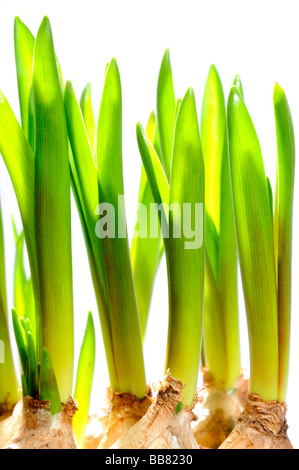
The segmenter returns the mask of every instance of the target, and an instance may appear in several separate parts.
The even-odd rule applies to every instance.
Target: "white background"
[[[123,144],[125,191],[129,235],[133,234],[141,164],[135,137],[135,127],[137,120],[145,124],[150,111],[156,109],[156,87],[159,68],[165,48],[170,48],[176,97],[182,97],[189,86],[194,87],[199,115],[204,86],[210,64],[214,62],[220,74],[227,98],[235,74],[241,74],[247,104],[260,138],[266,169],[274,188],[275,176],[276,148],[272,97],[274,82],[278,82],[285,90],[292,110],[296,137],[299,132],[299,66],[298,46],[299,38],[297,1],[265,1],[215,0],[197,1],[185,0],[180,2],[172,0],[131,1],[127,0],[85,1],[6,1],[0,0],[0,86],[15,112],[19,116],[13,40],[13,19],[18,14],[35,35],[43,16],[47,13],[51,22],[55,45],[65,80],[71,79],[78,97],[87,82],[92,81],[94,106],[98,109],[105,65],[114,55],[117,59],[122,79],[123,101]],[[84,331],[87,313],[91,308],[96,322],[98,351],[92,401],[92,411],[96,410],[108,378],[95,301],[83,239],[75,205],[73,203],[73,263],[76,353],[77,358]],[[156,281],[145,348],[145,356],[148,381],[162,377],[164,367],[167,325],[167,284],[165,264],[163,259]],[[299,384],[298,353],[299,320],[298,315],[298,250],[296,242],[298,238],[298,191],[296,188],[294,206],[293,295],[292,303],[293,323],[288,408],[289,435],[295,447],[299,448],[299,430],[298,426],[299,410],[297,395]],[[15,252],[11,224],[11,213],[20,221],[17,205],[5,166],[0,162],[0,189],[5,231],[7,278],[9,305],[12,306],[13,265]],[[249,368],[247,336],[242,291],[240,285],[240,312],[243,368]]]

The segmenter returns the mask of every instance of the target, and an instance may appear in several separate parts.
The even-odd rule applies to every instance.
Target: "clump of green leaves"
[[[77,204],[86,244],[94,287],[98,305],[111,385],[115,389],[120,392],[130,392],[141,398],[145,395],[147,389],[145,377],[140,326],[134,287],[128,241],[126,233],[126,218],[123,200],[122,147],[122,106],[120,77],[116,60],[112,59],[106,70],[96,135],[96,150],[93,152],[92,137],[93,121],[90,116],[91,104],[87,105],[91,97],[86,91],[81,100],[82,114],[71,83],[66,83],[64,99],[69,138],[72,151],[70,158],[73,191]],[[102,214],[100,203],[109,203],[116,210],[112,213]],[[105,226],[115,225],[115,238],[105,237]]]
[[[195,226],[195,203],[204,203],[204,169],[194,93],[190,87],[184,98],[175,105],[171,66],[167,50],[162,61],[158,83],[158,125],[161,148],[161,157],[159,157],[150,139],[142,128],[141,124],[137,124],[137,139],[140,153],[152,193],[153,199],[159,209],[159,219],[161,224],[168,271],[169,309],[169,324],[166,365],[173,376],[179,379],[185,384],[183,405],[192,405],[198,376],[202,330],[204,272],[204,242],[194,249],[186,249],[186,243],[190,242],[183,230],[182,214],[184,203],[190,203],[192,226]],[[167,206],[176,205],[180,210],[168,211]],[[174,227],[181,229],[181,237],[176,237]],[[204,233],[203,221],[202,228]]]
[[[271,184],[266,177],[260,145],[255,129],[245,104],[241,91],[237,85],[232,87],[228,102],[228,129],[230,165],[235,218],[240,262],[248,325],[251,360],[251,374],[250,387],[252,392],[257,393],[265,400],[285,400],[287,387],[290,331],[291,281],[291,245],[295,154],[294,133],[290,110],[284,91],[276,84],[274,88],[274,108],[277,144],[277,181],[275,199],[275,210],[273,216],[272,193]]]
[[[2,92],[0,110],[0,150],[13,184],[21,215],[30,267],[34,300],[34,313],[25,298],[25,291],[28,286],[22,270],[21,245],[17,247],[16,276],[21,278],[24,311],[20,317],[14,312],[14,326],[23,369],[23,388],[24,394],[30,393],[43,399],[51,398],[51,409],[56,411],[58,402],[67,401],[72,392],[73,364],[73,315],[70,213],[70,175],[68,157],[68,141],[61,84],[49,21],[46,16],[41,23],[36,39],[18,17],[15,21],[15,53],[22,123],[22,130]],[[57,379],[58,389],[53,386],[53,369]],[[18,298],[19,292],[15,289],[15,298],[19,307]]]
[[[206,227],[206,256],[205,279],[204,318],[204,344],[206,365],[216,384],[220,383],[229,389],[233,387],[241,371],[238,311],[237,278],[237,248],[234,222],[227,142],[226,112],[224,95],[222,85],[216,68],[212,65],[210,69],[205,88],[202,107],[201,120],[201,136],[205,166]]]

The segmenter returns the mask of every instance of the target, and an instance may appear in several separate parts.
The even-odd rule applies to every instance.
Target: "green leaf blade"
[[[170,176],[170,171],[172,151],[175,116],[176,105],[175,98],[169,50],[167,49],[163,57],[158,78],[157,97],[157,115],[159,134],[161,149],[161,156],[163,163],[164,169],[168,179]]]
[[[27,333],[28,353],[28,359],[27,382],[27,394],[32,397],[36,398],[38,393],[37,366],[36,347],[34,338],[32,334],[29,330]]]
[[[42,351],[41,372],[41,387],[40,399],[43,401],[50,401],[50,411],[52,415],[59,413],[62,409],[58,386],[56,379],[54,370],[53,365],[50,354],[45,346]]]
[[[64,100],[68,132],[72,151],[70,154],[70,162],[72,174],[73,190],[78,208],[86,244],[99,311],[102,331],[111,383],[113,387],[117,386],[117,382],[111,333],[110,328],[110,323],[109,310],[106,305],[107,299],[106,277],[104,263],[101,240],[96,236],[95,229],[97,221],[95,210],[99,203],[97,170],[96,168],[82,115],[71,82],[67,81],[65,88]]]
[[[146,387],[141,334],[134,287],[128,240],[126,232],[126,220],[123,196],[122,149],[122,106],[120,78],[116,60],[112,59],[106,72],[105,80],[100,109],[97,133],[97,167],[98,171],[100,203],[109,203],[114,210],[107,213],[107,225],[115,227],[115,238],[106,235],[102,240],[107,283],[108,300],[115,361],[119,387],[119,391],[128,391],[142,398],[146,392]],[[100,218],[98,234],[102,238],[103,230]]]
[[[142,168],[138,203],[140,204],[131,248],[131,257],[134,282],[142,335],[144,339],[155,276],[160,262],[163,251],[161,238],[161,230],[159,229],[156,237],[151,237],[151,228],[150,205],[154,202],[144,166],[142,164]],[[150,116],[147,127],[147,134],[154,146],[157,131],[156,117],[153,112]],[[147,227],[144,234],[142,227]]]
[[[12,314],[13,326],[17,345],[20,357],[23,372],[25,375],[26,371],[28,358],[27,353],[27,348],[24,329],[23,328],[17,313],[15,309],[12,309]]]
[[[227,362],[225,328],[225,320],[223,315],[220,296],[213,269],[208,255],[206,251],[205,270],[204,310],[204,342],[206,357],[206,366],[214,380],[215,384],[226,383]]]
[[[186,385],[184,391],[184,405],[191,405],[193,401],[196,387],[199,368],[203,318],[204,278],[204,167],[197,117],[195,99],[193,90],[189,88],[181,104],[175,127],[170,188],[170,209],[172,204],[176,204],[182,210],[169,212],[169,247],[166,251],[168,265],[169,287],[169,324],[167,354],[166,368],[169,368],[173,376],[178,378]],[[190,243],[190,237],[185,233],[184,212],[185,204],[190,204],[191,208],[192,229],[196,225],[196,232],[201,238]],[[201,217],[200,213],[196,224],[195,204],[201,204]],[[181,226],[181,236],[177,237],[174,233],[174,229]]]
[[[18,202],[23,225],[31,272],[36,306],[37,321],[39,321],[40,303],[39,280],[36,242],[35,223],[35,168],[34,155],[19,124],[2,92],[0,90],[0,151],[10,176]]]
[[[290,343],[291,311],[291,281],[292,259],[292,235],[293,213],[293,202],[295,167],[295,144],[293,124],[290,110],[286,96],[284,92],[277,83],[274,88],[274,93],[273,97],[276,129],[277,145],[277,181],[276,196],[277,202],[275,216],[275,225],[277,244],[277,269],[278,291],[278,317],[279,339],[279,400],[285,401],[286,397],[288,378]]]
[[[23,230],[20,234],[17,233],[15,225],[14,226],[15,235],[16,241],[16,253],[14,271],[14,306],[18,314],[19,318],[29,318],[32,326],[32,330],[31,330],[36,338],[36,329],[35,306],[34,298],[33,289],[31,278],[27,279],[24,266],[24,258],[23,254],[24,246],[24,234]]]
[[[244,96],[243,87],[241,79],[241,77],[237,74],[235,77],[233,84],[235,86],[236,86],[240,94],[244,101]]]
[[[22,126],[22,127],[27,138],[29,134],[29,105],[32,82],[32,65],[33,61],[34,39],[32,34],[25,24],[21,21],[19,17],[15,17],[14,30],[15,55],[19,96]]]
[[[95,124],[92,104],[91,93],[91,83],[87,84],[82,93],[80,101],[80,105],[85,125],[89,140],[92,151],[93,153],[95,149]]]
[[[273,237],[269,198],[260,145],[252,122],[243,100],[237,88],[233,86],[228,101],[228,128],[230,164],[235,218],[240,262],[248,325],[251,359],[251,391],[258,394],[265,400],[277,399],[278,393],[278,336],[276,280]]]
[[[95,359],[95,331],[91,312],[89,311],[86,329],[80,353],[78,365],[76,382],[74,394],[74,398],[78,404],[78,409],[73,419],[73,428],[80,448],[84,447],[86,428],[88,420],[88,416],[92,384],[94,371]]]
[[[44,344],[48,349],[52,359],[62,400],[67,400],[72,391],[73,361],[73,311],[72,278],[71,234],[70,203],[70,175],[68,157],[68,140],[64,108],[50,24],[46,16],[40,27],[36,40],[34,55],[33,80],[36,126],[35,189],[35,202],[37,245],[43,319],[43,338]]]
[[[225,104],[222,86],[216,68],[212,65],[210,69],[205,88],[202,107],[201,118],[201,135],[202,147],[205,165],[205,178],[206,182],[205,189],[206,210],[212,218],[218,233],[220,228],[220,203],[221,173],[222,157],[224,148],[226,133]]]

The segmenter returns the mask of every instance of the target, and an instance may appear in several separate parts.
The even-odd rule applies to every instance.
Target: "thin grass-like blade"
[[[117,370],[119,392],[130,392],[141,398],[146,392],[146,387],[141,334],[134,287],[128,240],[126,230],[126,218],[125,214],[122,163],[122,106],[120,76],[116,60],[112,59],[106,73],[99,115],[97,134],[97,153],[96,158],[98,171],[100,203],[106,203],[110,205],[106,215],[101,214],[101,206],[98,213],[102,216],[97,224],[97,235],[101,237],[106,236],[102,240],[107,283],[108,302],[110,310],[110,316],[115,362]],[[113,232],[105,236],[104,232],[104,225],[107,225],[107,230],[114,229],[115,238],[113,238]]]
[[[228,123],[229,151],[234,210],[240,263],[247,316],[251,358],[251,373],[250,388],[253,393],[257,393],[265,400],[278,399],[278,332],[277,309],[277,296],[273,236],[269,198],[261,150],[256,132],[241,95],[237,88],[233,86],[230,93],[228,103]]]
[[[92,104],[91,93],[91,85],[89,82],[84,89],[82,93],[80,101],[80,105],[87,133],[92,151],[94,154],[95,146],[95,124]]]
[[[168,233],[168,212],[167,207],[163,206],[169,204],[170,192],[169,183],[161,162],[150,140],[144,131],[141,124],[137,123],[136,129],[137,139],[139,150],[147,176],[152,193],[154,202],[159,207],[159,216],[163,232],[164,228]],[[164,243],[165,249],[167,249],[168,239],[164,237]]]
[[[31,273],[36,305],[37,321],[38,322],[40,308],[39,299],[39,280],[36,241],[35,224],[35,178],[34,155],[30,146],[7,101],[0,90],[0,150],[10,176],[18,202],[23,225],[30,266]]]
[[[204,276],[204,167],[197,117],[195,99],[193,90],[189,89],[182,101],[176,122],[174,137],[170,190],[169,233],[169,248],[166,252],[168,267],[169,291],[169,324],[166,369],[169,368],[173,376],[180,379],[185,384],[184,393],[184,405],[192,405],[198,377],[203,320]],[[189,221],[185,211],[187,205],[189,209]],[[181,236],[176,237],[178,228],[181,232]]]
[[[74,174],[76,187],[83,213],[86,222],[91,244],[93,251],[104,294],[105,294],[105,273],[103,265],[103,256],[101,247],[101,243],[95,233],[95,227],[97,220],[95,212],[99,202],[98,195],[98,185],[97,170],[94,162],[90,144],[78,102],[77,102],[72,84],[68,81],[65,87],[64,99],[66,116],[68,133],[72,149],[71,162],[71,167]]]
[[[222,159],[225,141],[226,130],[225,109],[225,104],[222,86],[216,68],[212,65],[210,69],[206,83],[203,100],[201,116],[201,135],[202,147],[205,165],[205,197],[206,209],[213,220],[217,231],[219,234],[220,227],[221,175]]]
[[[24,248],[24,234],[23,230],[19,235],[17,232],[14,221],[13,222],[14,230],[15,234],[16,250],[15,264],[14,271],[14,306],[20,318],[29,318],[31,322],[32,326],[32,331],[36,337],[36,333],[35,308],[34,302],[34,298],[31,278],[27,279],[24,267],[24,258],[23,254]]]
[[[210,260],[206,250],[205,269],[205,281],[204,304],[204,330],[206,361],[206,365],[211,375],[217,384],[219,380],[226,380],[227,363],[226,352],[225,320],[222,311],[219,291]],[[208,233],[206,230],[206,237],[208,237]]]
[[[15,56],[19,96],[20,107],[21,115],[22,127],[27,138],[29,134],[29,104],[32,81],[32,68],[34,44],[34,38],[32,34],[25,24],[21,21],[19,17],[15,17],[14,25]]]
[[[41,372],[41,389],[40,400],[50,400],[50,411],[52,415],[54,415],[60,412],[62,408],[61,403],[58,387],[53,366],[49,351],[44,347],[42,351]]]
[[[157,92],[157,115],[159,134],[161,149],[161,159],[163,163],[164,169],[168,179],[170,178],[170,171],[172,151],[175,117],[175,112],[176,106],[170,58],[169,50],[167,49],[164,54],[161,65],[159,74]]]
[[[161,233],[160,228],[156,237],[151,237],[150,214],[150,205],[154,203],[150,187],[143,164],[142,164],[142,169],[138,202],[139,204],[137,219],[131,249],[131,256],[134,281],[137,302],[141,328],[142,336],[144,340],[152,292],[155,276],[160,262],[163,251],[161,248]],[[157,128],[155,114],[151,113],[146,130],[149,138],[154,145]]]
[[[111,384],[115,388],[117,385],[116,373],[110,324],[109,310],[107,307],[107,298],[106,277],[103,257],[101,240],[96,236],[95,227],[97,222],[96,211],[99,202],[98,195],[98,184],[97,171],[93,157],[88,137],[79,105],[76,99],[72,84],[68,81],[66,84],[64,98],[68,132],[72,150],[70,157],[70,161],[73,178],[73,188],[79,211],[85,234],[85,240],[88,252],[93,281],[96,293],[107,360]]]
[[[35,341],[31,332],[29,330],[27,333],[28,355],[27,375],[27,394],[35,398],[38,390],[37,371],[37,365],[36,348]]]
[[[206,236],[205,243],[207,255],[208,255],[214,279],[215,283],[215,287],[218,292],[219,282],[219,236],[212,218],[206,211],[205,213],[205,226]]]
[[[233,208],[232,194],[227,143],[227,134],[225,129],[225,141],[223,151],[221,171],[221,189],[219,245],[219,290],[221,302],[221,308],[224,321],[224,329],[226,340],[226,362],[227,366],[226,373],[226,385],[228,389],[233,388],[241,372],[241,360],[239,326],[238,298],[237,245]]]
[[[291,309],[291,289],[292,245],[293,203],[295,164],[295,145],[293,124],[291,114],[286,96],[284,92],[277,83],[274,88],[274,108],[276,128],[277,146],[277,168],[278,174],[277,178],[278,184],[276,189],[277,193],[277,201],[275,217],[275,230],[277,230],[277,256],[278,302],[279,357],[279,400],[283,402],[286,398],[289,364]]]
[[[95,331],[91,312],[89,312],[88,317],[87,324],[79,358],[74,398],[78,404],[78,410],[73,419],[73,427],[78,444],[80,448],[84,447],[86,427],[87,426],[90,401],[91,390],[93,378],[95,361]]]
[[[212,273],[207,272],[205,281],[206,287],[205,317],[212,317],[206,319],[210,334],[213,335],[212,326],[214,320],[215,334],[218,338],[221,327],[224,340],[215,341],[215,337],[209,338],[206,332],[206,343],[214,346],[207,348],[207,356],[212,355],[208,360],[209,366],[218,373],[213,377],[215,381],[225,383],[229,389],[233,386],[240,373],[240,355],[238,317],[237,278],[237,264],[236,241],[233,213],[231,188],[227,148],[226,121],[226,113],[224,95],[221,81],[216,68],[212,64],[207,80],[203,99],[201,129],[203,150],[205,162],[206,214],[206,245],[207,255],[211,264]],[[218,311],[220,307],[221,316]],[[215,325],[218,320],[220,324]]]
[[[235,231],[233,210],[231,194],[231,188],[227,152],[223,162],[227,171],[222,171],[222,185],[221,192],[222,196],[219,245],[219,289],[221,301],[221,307],[224,320],[224,330],[226,338],[226,362],[227,366],[226,375],[226,384],[229,389],[233,387],[240,374],[241,370],[240,342],[239,331],[238,298],[237,261],[237,245]]]
[[[26,373],[27,363],[28,358],[27,355],[27,346],[26,341],[25,332],[18,315],[15,309],[13,307],[12,312],[12,317],[14,332],[20,358],[23,371],[24,375]]]
[[[64,108],[50,24],[46,16],[42,22],[37,35],[34,54],[33,81],[36,127],[35,186],[35,205],[37,242],[43,321],[43,343],[48,349],[52,359],[62,401],[66,401],[72,392],[73,360],[73,310],[70,200],[70,175],[68,155],[68,140]]]

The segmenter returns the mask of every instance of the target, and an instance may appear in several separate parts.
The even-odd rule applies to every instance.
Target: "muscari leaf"
[[[56,379],[54,370],[51,358],[48,350],[45,346],[42,351],[41,372],[41,387],[40,385],[41,390],[40,399],[43,401],[50,401],[50,411],[52,415],[59,413],[62,409],[58,386]]]
[[[26,372],[28,358],[27,353],[27,347],[24,328],[23,327],[21,323],[17,313],[15,309],[13,307],[12,312],[12,318],[14,331],[20,358],[23,371],[24,375]]]
[[[225,135],[226,131],[225,110],[225,104],[221,82],[218,74],[216,68],[212,65],[210,69],[205,88],[202,107],[201,118],[201,135],[202,147],[205,165],[205,178],[206,182],[205,189],[205,198],[206,210],[212,218],[218,233],[220,228],[220,211],[221,169]]]
[[[114,209],[113,213],[107,211],[107,215],[104,220],[108,227],[115,227],[115,238],[109,235],[102,239],[107,283],[108,302],[110,311],[111,328],[118,383],[118,391],[128,391],[141,398],[146,392],[146,387],[141,334],[134,287],[128,240],[126,232],[126,220],[123,196],[122,149],[122,110],[120,78],[116,60],[112,59],[106,73],[100,109],[97,132],[97,149],[96,156],[99,184],[99,196],[100,203],[109,203]],[[103,235],[103,222],[101,217],[97,225],[97,233],[101,238]]]
[[[70,199],[70,174],[68,156],[68,140],[64,108],[50,24],[46,16],[42,22],[37,35],[34,52],[33,83],[35,107],[36,131],[35,180],[35,205],[37,244],[43,320],[43,343],[48,349],[52,359],[62,400],[66,401],[72,391],[73,361],[73,309]]]
[[[34,292],[35,296],[37,313],[39,312],[39,282],[35,226],[35,199],[34,195],[35,179],[34,155],[19,124],[2,92],[0,90],[0,150],[10,176],[18,202],[23,225],[31,272]]]
[[[293,124],[290,110],[285,93],[277,83],[274,88],[274,93],[273,97],[276,129],[277,147],[277,176],[275,226],[277,245],[276,249],[277,255],[278,305],[279,358],[279,400],[284,401],[286,397],[288,379],[290,340],[291,308],[291,282],[292,260],[292,234],[293,212],[293,199],[295,167],[295,145]]]
[[[80,101],[80,105],[87,133],[92,151],[94,154],[95,146],[95,124],[92,104],[91,93],[91,83],[87,84],[82,93]]]
[[[228,122],[229,152],[232,186],[235,219],[240,263],[248,324],[251,359],[251,391],[258,394],[265,400],[277,399],[278,393],[278,339],[277,298],[273,235],[268,191],[260,145],[252,122],[241,95],[234,85],[231,90],[228,102]]]
[[[168,181],[161,162],[150,140],[144,131],[141,124],[137,123],[136,129],[137,139],[139,150],[147,176],[152,193],[154,202],[160,209],[159,213],[160,221],[162,228],[162,236],[165,229],[168,233],[168,213],[167,206],[169,202],[170,193]],[[164,237],[164,246],[167,251],[168,239]]]
[[[226,124],[222,135],[223,143],[223,149],[221,165],[220,184],[220,214],[219,237],[219,289],[222,313],[224,320],[224,331],[226,339],[226,374],[225,381],[228,389],[233,388],[240,374],[241,366],[238,301],[237,243],[234,218],[230,172],[229,167],[229,162],[227,136],[226,113],[223,90],[217,95],[217,100],[223,104],[222,113],[219,117]],[[239,75],[235,80],[241,91],[243,89]],[[222,86],[219,78],[221,89]]]
[[[135,290],[141,327],[142,336],[144,340],[153,286],[155,277],[161,258],[163,252],[160,227],[155,237],[151,236],[151,216],[150,207],[154,202],[144,166],[142,164],[142,169],[138,202],[141,206],[138,211],[137,220],[131,248],[131,256]],[[157,138],[157,128],[155,114],[151,113],[146,130],[151,142],[154,143]]]
[[[157,117],[161,150],[161,161],[162,159],[164,169],[168,179],[170,178],[170,172],[172,151],[176,106],[170,58],[169,50],[167,49],[163,57],[158,78],[157,95]]]
[[[98,181],[97,172],[86,130],[80,108],[75,96],[72,84],[68,81],[66,84],[64,98],[68,132],[72,150],[70,156],[70,160],[73,182],[73,189],[85,234],[85,239],[88,252],[89,260],[98,303],[103,337],[111,382],[113,386],[117,385],[116,373],[113,352],[113,347],[110,326],[110,321],[109,310],[106,306],[107,300],[106,277],[103,257],[101,240],[96,236],[95,229],[97,220],[95,211],[99,203],[98,194]]]
[[[238,75],[236,75],[234,81],[233,80],[233,85],[236,86],[240,94],[244,101],[244,95],[243,88],[240,76]]]
[[[183,401],[185,405],[192,405],[197,382],[199,366],[202,332],[204,285],[204,193],[205,189],[204,167],[195,100],[193,90],[189,88],[181,104],[175,126],[170,187],[170,206],[175,203],[180,210],[169,210],[169,247],[166,253],[168,266],[169,296],[169,326],[167,352],[166,369],[170,369],[171,373],[185,384],[183,395]],[[186,216],[184,212],[187,203],[190,207],[190,231],[196,229],[193,233],[186,233]],[[180,227],[182,236],[177,237],[174,231]]]
[[[14,221],[13,220],[13,225],[14,229],[16,245],[16,252],[14,272],[14,306],[17,312],[19,317],[29,318],[31,322],[32,326],[32,331],[36,336],[35,306],[34,303],[34,298],[31,278],[27,279],[25,272],[24,265],[23,248],[24,250],[24,234],[23,230],[19,235],[17,232]]]
[[[76,382],[74,394],[74,398],[78,404],[78,409],[73,419],[73,428],[80,448],[84,447],[86,428],[87,425],[91,391],[93,378],[95,361],[95,331],[91,312],[89,311],[86,329],[80,353],[78,365]]]
[[[36,398],[38,393],[37,367],[36,346],[35,341],[30,330],[25,334],[27,335],[28,353],[28,361],[26,375],[26,380],[27,386],[26,390],[28,395],[32,397]]]
[[[33,61],[34,39],[32,34],[25,24],[21,21],[19,17],[15,17],[14,30],[15,55],[19,96],[22,126],[25,134],[28,138],[29,132],[29,104],[32,81],[32,65]]]

